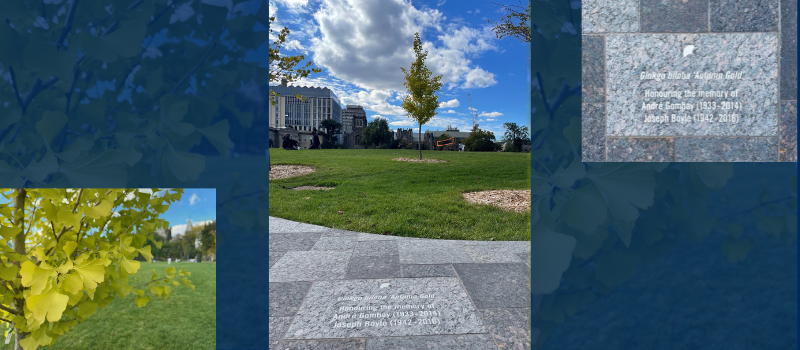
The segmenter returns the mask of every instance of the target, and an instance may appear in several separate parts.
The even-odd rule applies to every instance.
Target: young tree
[[[148,240],[155,241],[151,233],[169,223],[159,218],[172,203],[180,200],[183,190],[167,190],[161,195],[129,189],[2,189],[0,193],[10,202],[0,208],[0,240],[4,241],[0,249],[0,290],[4,293],[0,306],[0,318],[15,335],[15,349],[33,350],[40,346],[51,345],[63,334],[117,298],[135,294],[135,304],[142,308],[155,296],[167,297],[173,288],[182,285],[195,288],[187,278],[190,273],[170,267],[166,269],[166,276],[159,278],[155,271],[148,282],[131,285],[130,278],[142,265],[135,258],[140,255],[148,261],[152,258],[150,247],[145,245]]]
[[[443,133],[438,137],[436,141],[444,141],[450,139],[451,137],[448,133]],[[454,145],[444,145],[440,146],[436,146],[441,150],[450,150],[454,148]],[[454,141],[452,139],[451,141],[443,142],[441,143],[446,144]]]
[[[322,134],[324,138],[323,144],[323,148],[332,148],[334,143],[333,138],[336,135],[342,133],[342,124],[337,122],[332,119],[325,119],[320,122],[320,127],[323,131]]]
[[[506,143],[506,151],[511,152],[520,152],[525,141],[529,139],[527,126],[520,126],[515,123],[511,122],[507,122],[503,124],[504,129],[506,130],[504,134],[504,139]]]
[[[413,45],[416,56],[416,60],[408,70],[404,68],[400,68],[405,75],[404,85],[408,91],[408,95],[405,96],[401,105],[406,112],[407,116],[415,120],[419,125],[419,159],[422,159],[422,138],[421,133],[422,125],[428,122],[437,114],[436,109],[438,106],[438,97],[435,93],[442,87],[442,75],[436,76],[432,76],[432,72],[426,67],[424,62],[428,53],[427,51],[422,52],[422,45],[419,33],[417,31]]]

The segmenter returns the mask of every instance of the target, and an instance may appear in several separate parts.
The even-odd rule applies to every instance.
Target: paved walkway
[[[437,240],[400,237],[345,231],[269,217],[269,327],[270,349],[531,349],[528,317],[530,313],[530,242],[496,242]]]

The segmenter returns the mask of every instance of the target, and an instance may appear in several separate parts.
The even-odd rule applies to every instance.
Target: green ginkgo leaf
[[[46,320],[51,322],[55,322],[61,319],[62,314],[66,309],[69,298],[68,296],[57,292],[55,289],[52,289],[45,293],[31,296],[26,299],[26,305],[32,312],[35,320],[42,322]]]

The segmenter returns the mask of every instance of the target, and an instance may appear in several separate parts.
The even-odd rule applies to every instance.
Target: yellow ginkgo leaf
[[[152,247],[148,245],[136,250],[148,261],[148,262],[152,260],[151,248]]]
[[[80,276],[82,279],[84,284],[87,289],[94,289],[97,287],[97,283],[100,283],[104,281],[105,265],[101,259],[97,259],[84,263],[83,265],[75,266],[74,269]]]
[[[65,274],[69,272],[73,267],[73,265],[72,261],[67,261],[65,264],[57,268],[56,269],[57,272],[61,274]]]
[[[69,298],[68,296],[60,293],[53,289],[49,291],[38,295],[30,296],[26,301],[26,305],[33,314],[35,320],[42,322],[46,319],[51,322],[55,322],[61,319],[62,314],[66,308]]]
[[[77,294],[83,290],[84,284],[83,280],[79,275],[75,273],[70,273],[67,277],[62,283],[62,289],[72,294]]]
[[[84,301],[78,308],[77,312],[79,316],[83,318],[87,318],[91,316],[97,310],[98,306],[96,303],[88,301]]]
[[[78,245],[77,242],[73,241],[70,241],[65,243],[63,249],[67,255],[70,255],[76,249]]]
[[[89,207],[84,208],[83,210],[86,215],[87,216],[94,219],[98,219],[102,217],[106,217],[111,215],[112,207],[112,203],[106,200],[101,200],[97,206]]]
[[[48,281],[52,277],[57,273],[52,269],[43,268],[30,261],[23,262],[19,272],[22,278],[22,285],[25,287],[31,287],[31,295],[37,295],[41,293],[46,286]],[[46,263],[42,263],[42,267],[49,267]]]
[[[140,263],[139,261],[131,260],[128,259],[123,257],[122,259],[123,267],[128,273],[133,274],[137,272],[140,267]]]

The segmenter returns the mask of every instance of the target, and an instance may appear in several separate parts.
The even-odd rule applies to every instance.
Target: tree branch
[[[136,288],[142,286],[150,284],[154,282],[167,279],[169,277],[165,277],[157,279],[151,281],[134,286],[132,286],[132,288]]]
[[[63,28],[61,34],[56,42],[57,50],[61,51],[60,50],[66,37],[72,29],[72,25],[75,14],[79,0],[73,0],[73,1],[68,11],[66,20]]]
[[[771,204],[784,201],[793,199],[794,198],[790,196],[782,198],[762,203],[753,207],[749,209],[739,211],[727,214],[720,217],[720,219],[723,219],[731,216],[740,214],[749,213],[758,208],[761,207]]]
[[[82,195],[83,189],[81,188],[78,193],[78,195],[75,204],[72,209],[72,213],[75,213]],[[97,203],[99,203],[99,199],[98,201]],[[96,205],[98,204],[94,204]]]
[[[7,307],[1,304],[0,305],[0,310],[2,310],[15,315],[19,315],[19,313],[17,311]]]
[[[10,324],[13,324],[13,322],[9,320],[4,318],[0,318],[0,321],[4,321]]]

